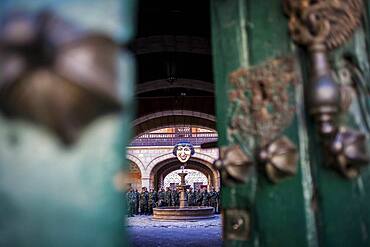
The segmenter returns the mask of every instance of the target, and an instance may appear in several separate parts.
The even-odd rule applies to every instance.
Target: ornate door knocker
[[[354,31],[360,23],[364,6],[362,0],[324,0],[320,1],[304,0],[299,1],[295,0],[284,0],[284,7],[286,12],[289,16],[289,27],[292,38],[296,43],[306,46],[310,54],[310,63],[311,67],[310,80],[309,84],[306,88],[306,97],[308,110],[317,122],[318,128],[330,165],[336,169],[345,176],[349,178],[356,177],[359,172],[359,168],[369,162],[369,156],[367,152],[365,135],[357,131],[338,126],[337,119],[341,109],[341,105],[346,99],[345,90],[342,90],[334,80],[332,76],[327,52],[340,46],[346,42],[352,35]]]

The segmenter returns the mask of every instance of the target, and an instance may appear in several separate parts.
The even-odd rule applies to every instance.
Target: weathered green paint
[[[226,115],[228,103],[227,97],[228,83],[228,74],[242,65],[247,66],[249,61],[248,57],[246,25],[247,25],[245,1],[211,1],[212,29],[212,42],[214,58],[214,68],[216,81],[217,117],[217,125],[219,136],[219,146],[228,145],[226,133],[227,125],[227,120]],[[225,208],[243,208],[250,207],[254,200],[254,194],[256,181],[252,178],[250,183],[239,187],[225,187],[222,191],[222,203]],[[238,198],[234,196],[238,193]]]
[[[58,139],[44,128],[25,121],[17,120],[10,120],[0,116],[0,246],[124,246],[128,245],[128,237],[124,226],[125,210],[123,193],[114,187],[114,176],[124,167],[125,157],[124,151],[130,134],[128,127],[132,116],[133,83],[134,79],[133,57],[126,51],[122,51],[117,62],[120,73],[120,89],[125,107],[124,112],[101,117],[85,128],[78,142],[68,147],[62,145]],[[127,0],[95,1],[69,0],[65,1],[47,0],[32,1],[22,0],[0,1],[1,13],[20,7],[32,11],[37,11],[46,7],[79,26],[91,31],[103,32],[122,44],[129,40],[133,33],[133,20],[135,1]]]
[[[275,185],[270,182],[260,173],[250,180],[249,184],[229,187],[224,186],[222,190],[223,208],[246,208],[252,213],[252,235],[251,240],[246,242],[236,241],[225,242],[226,246],[316,246],[315,223],[310,203],[312,188],[309,165],[305,158],[306,138],[304,127],[300,127],[302,122],[302,97],[296,97],[297,103],[297,115],[291,125],[284,133],[296,144],[302,157],[298,174],[294,177]],[[228,104],[227,98],[228,74],[239,67],[259,64],[267,59],[285,55],[292,55],[291,45],[287,28],[287,20],[282,11],[280,1],[220,1],[214,0],[212,4],[212,36],[214,56],[214,67],[216,83],[217,105],[217,121],[220,138],[219,146],[227,145],[226,138],[227,119],[225,114]],[[295,95],[302,95],[300,84],[295,90]]]
[[[362,171],[361,176],[354,180],[348,180],[333,170],[326,167],[314,125],[304,109],[302,82],[294,89],[297,113],[291,125],[284,133],[297,145],[300,155],[298,174],[275,185],[271,184],[261,173],[255,174],[246,185],[224,186],[222,192],[224,208],[246,208],[252,213],[252,235],[250,241],[226,241],[225,246],[370,246],[370,212],[368,208],[370,197],[368,192],[370,184],[370,169],[366,166]],[[300,49],[295,52],[287,30],[287,19],[282,10],[281,1],[241,1],[213,0],[211,8],[212,16],[212,33],[217,100],[217,120],[220,137],[219,146],[228,145],[226,137],[227,121],[227,106],[228,74],[237,68],[258,64],[270,58],[283,55],[294,54],[300,61],[304,83],[307,84],[309,76],[307,67],[309,59],[306,53]],[[349,112],[340,118],[341,123],[365,132],[369,138],[369,112],[364,105],[370,103],[368,95],[370,74],[369,55],[370,39],[369,22],[370,4],[365,0],[367,13],[364,19],[364,26],[359,28],[353,37],[344,47],[333,52],[330,55],[333,68],[338,69],[343,63],[343,57],[348,55],[363,74],[364,86],[354,100]]]
[[[219,146],[225,146],[229,144],[227,138],[227,119],[226,115],[228,106],[227,91],[229,89],[228,80],[228,74],[241,66],[249,66],[247,26],[248,22],[246,10],[246,1],[211,1],[212,35],[212,43],[214,60],[214,71],[216,86],[216,104],[217,126],[219,137]],[[252,219],[251,224],[255,223],[253,212],[252,212],[254,201],[256,186],[256,178],[254,175],[247,184],[230,187],[224,186],[221,191],[222,195],[222,204],[224,209],[231,208],[247,209],[250,213]],[[224,241],[225,245],[241,246],[245,243],[241,241],[234,241],[232,242]]]
[[[310,124],[311,137],[309,141],[310,149],[310,160],[313,167],[313,174],[317,191],[317,202],[318,208],[317,213],[319,242],[321,246],[370,246],[370,215],[369,211],[370,197],[368,192],[370,188],[370,171],[368,167],[365,167],[358,178],[351,180],[345,178],[332,169],[327,168],[325,161],[321,155],[315,155],[321,153],[318,140],[314,134],[312,124]],[[369,78],[370,74],[369,67],[369,59],[366,50],[366,37],[361,27],[356,32],[353,37],[345,46],[330,53],[331,62],[336,72],[342,65],[344,56],[350,57],[363,73],[364,78]],[[344,113],[340,120],[341,124],[356,129],[363,131],[369,138],[369,132],[364,126],[364,120],[357,102],[359,95],[355,97],[348,113]],[[368,96],[368,92],[360,92],[363,93]]]
[[[261,246],[317,246],[315,235],[315,225],[314,218],[310,203],[312,191],[312,187],[309,164],[303,159],[306,151],[306,139],[302,116],[302,97],[295,97],[297,114],[290,127],[285,130],[285,134],[294,142],[300,152],[300,159],[298,173],[293,177],[285,180],[275,185],[270,182],[263,176],[259,173],[256,201],[256,209],[258,216],[258,231],[259,241]],[[251,60],[253,64],[257,64],[269,58],[285,55],[292,55],[291,45],[287,25],[287,19],[282,10],[282,6],[280,1],[249,1],[248,9],[251,24],[248,32],[251,39],[249,48],[251,56]],[[294,90],[293,95],[302,95],[300,83]]]

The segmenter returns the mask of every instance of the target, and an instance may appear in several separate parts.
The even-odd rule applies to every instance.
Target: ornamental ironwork
[[[328,51],[343,45],[352,35],[356,28],[360,25],[364,6],[362,0],[322,0],[318,1],[304,0],[299,1],[293,0],[284,0],[284,9],[289,16],[289,27],[291,34],[293,40],[299,44],[306,46],[309,52],[310,60],[310,79],[305,88],[306,98],[306,104],[308,111],[316,121],[322,144],[322,148],[325,152],[326,156],[326,163],[348,178],[354,178],[358,176],[361,168],[369,163],[370,157],[368,151],[366,137],[364,133],[342,126],[338,121],[338,117],[342,110],[347,110],[351,103],[351,94],[347,92],[351,88],[340,87],[332,75],[332,70],[328,58]]]
[[[353,32],[361,23],[362,12],[364,7],[362,0],[314,0],[303,0],[299,1],[295,0],[283,0],[285,12],[289,15],[289,27],[291,34],[293,40],[303,45],[324,44],[329,51],[340,46],[346,42],[351,37]]]
[[[231,89],[229,92],[229,100],[231,104],[230,111],[230,121],[228,133],[231,142],[233,143],[232,138],[239,135],[244,140],[253,136],[260,146],[264,146],[278,137],[282,130],[290,124],[295,111],[294,101],[289,100],[295,97],[290,97],[290,87],[296,84],[299,77],[295,67],[294,59],[291,57],[283,57],[269,60],[262,64],[251,68],[242,68],[235,71],[230,74]]]

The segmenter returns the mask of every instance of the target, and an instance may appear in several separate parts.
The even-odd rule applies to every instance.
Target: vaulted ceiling
[[[159,1],[147,0],[140,0],[139,7],[137,38],[131,43],[131,48],[136,55],[137,71],[137,89],[136,94],[138,106],[137,118],[135,124],[137,134],[148,130],[171,125],[187,125],[192,124],[214,128],[214,117],[210,120],[209,116],[214,116],[214,89],[212,70],[212,59],[210,41],[210,26],[209,1],[183,1],[163,0]]]

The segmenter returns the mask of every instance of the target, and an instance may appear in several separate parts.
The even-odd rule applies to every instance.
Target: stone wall
[[[170,146],[156,146],[144,147],[127,147],[127,159],[132,162],[136,164],[140,171],[141,175],[141,185],[144,187],[150,188],[153,183],[151,176],[152,170],[159,164],[164,161],[175,158],[174,157],[172,152],[174,147]],[[198,146],[194,146],[195,152],[192,158],[194,158],[208,164],[210,167],[218,157],[219,153],[217,148],[209,149],[202,149]],[[220,178],[218,173],[217,176],[217,180],[214,185],[218,190],[220,183]]]

